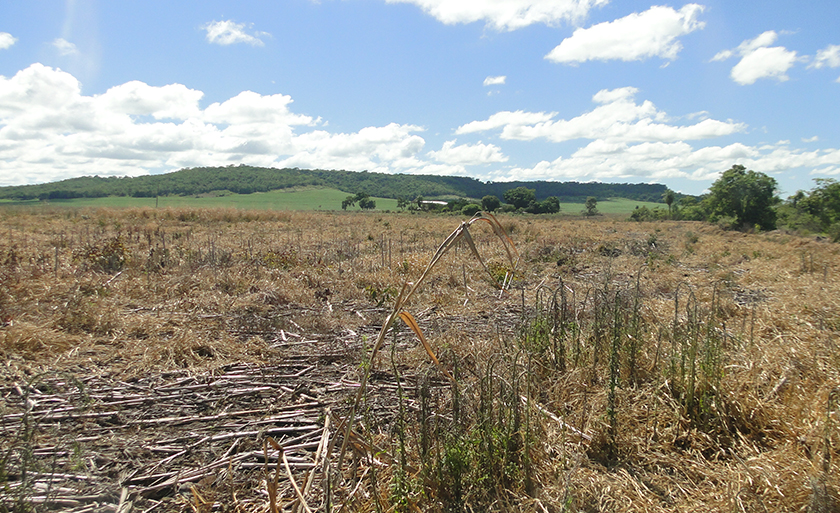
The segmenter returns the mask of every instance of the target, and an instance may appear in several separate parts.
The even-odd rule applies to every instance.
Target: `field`
[[[309,187],[290,190],[278,190],[264,193],[242,194],[227,193],[223,195],[183,196],[163,196],[155,198],[114,197],[92,198],[80,198],[69,200],[52,200],[48,203],[57,207],[124,208],[227,208],[269,210],[341,210],[341,203],[349,194],[335,189]],[[651,209],[656,207],[665,208],[664,204],[637,201],[620,198],[599,202],[598,210],[605,214],[630,214],[636,206],[646,206]],[[397,199],[375,197],[377,211],[397,211]],[[561,215],[579,215],[584,208],[584,203],[561,203]],[[0,207],[7,207],[39,205],[36,201],[20,202],[0,200]]]
[[[440,215],[185,208],[0,209],[0,511],[406,511],[747,511],[838,511],[840,424],[840,245],[780,233],[746,234],[692,222],[630,223],[625,215],[590,218],[498,216],[498,224]],[[419,284],[405,305],[404,282]],[[423,273],[443,242],[441,259]]]

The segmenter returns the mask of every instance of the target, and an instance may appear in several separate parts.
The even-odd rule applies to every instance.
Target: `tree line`
[[[833,179],[815,178],[815,186],[809,191],[800,191],[784,200],[780,197],[777,181],[766,174],[747,169],[741,165],[734,165],[720,176],[711,186],[708,193],[700,197],[686,196],[678,198],[673,191],[667,190],[660,199],[667,205],[667,211],[660,208],[637,207],[630,218],[637,221],[649,221],[667,219],[707,221],[728,229],[766,231],[780,228],[804,234],[823,234],[836,242],[840,242],[840,183]]]
[[[43,200],[104,197],[108,196],[149,197],[176,195],[197,195],[220,191],[242,194],[309,186],[330,187],[352,194],[362,191],[372,197],[394,198],[441,197],[447,196],[477,198],[491,195],[501,198],[507,190],[523,187],[534,188],[536,201],[544,201],[552,196],[561,201],[581,201],[591,196],[601,199],[620,197],[640,201],[659,201],[666,187],[660,184],[620,184],[564,182],[485,182],[467,177],[373,173],[341,170],[312,170],[293,168],[276,169],[241,165],[237,166],[188,168],[171,173],[133,177],[109,177],[89,176],[42,184],[7,187],[0,187],[0,199],[25,200]]]

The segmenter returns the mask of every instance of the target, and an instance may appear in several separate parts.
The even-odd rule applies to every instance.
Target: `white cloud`
[[[270,36],[265,32],[257,32],[252,35],[246,32],[246,23],[236,23],[231,20],[224,20],[222,21],[215,21],[208,23],[202,27],[207,32],[206,37],[207,41],[212,44],[217,44],[225,46],[238,43],[245,43],[254,46],[264,46],[263,41],[258,37],[263,36]]]
[[[704,11],[704,6],[696,4],[687,4],[678,11],[666,6],[655,6],[642,13],[635,13],[614,21],[601,23],[588,28],[577,28],[571,37],[565,39],[544,58],[555,62],[572,64],[592,60],[620,60],[627,61],[642,60],[652,57],[674,60],[682,49],[682,45],[678,38],[704,27],[705,23],[698,20],[699,15]]]
[[[713,56],[712,61],[721,61],[737,55],[742,59],[731,69],[731,78],[740,85],[750,85],[763,78],[774,78],[780,81],[788,80],[787,72],[799,59],[796,52],[780,46],[771,47],[778,37],[775,31],[766,31],[753,39],[743,41],[735,50],[724,50]]]
[[[500,85],[505,84],[506,80],[506,76],[489,76],[484,79],[483,86]]]
[[[820,69],[818,68],[828,67],[835,68],[840,67],[840,45],[830,45],[825,48],[818,51],[813,61],[809,67]]]
[[[179,84],[157,87],[134,81],[113,87],[101,95],[82,95],[80,82],[69,73],[39,64],[34,64],[9,78],[0,76],[0,186],[52,181],[77,176],[97,174],[102,176],[137,175],[195,166],[241,163],[263,166],[293,166],[395,172],[426,172],[440,174],[467,174],[464,165],[432,162],[419,158],[426,141],[416,133],[424,131],[423,127],[392,123],[385,126],[364,128],[352,133],[328,133],[318,119],[291,111],[292,98],[285,95],[261,95],[248,90],[223,102],[214,103],[203,109],[198,105],[204,93]],[[487,144],[485,160],[494,158],[493,146]]]
[[[0,32],[0,50],[6,49],[14,45],[18,38],[13,37],[10,33]]]
[[[312,124],[314,120],[308,116],[292,114],[288,109],[288,105],[293,101],[290,96],[279,94],[263,96],[251,91],[245,91],[222,103],[214,103],[206,108],[204,115],[204,120],[211,123],[226,124],[274,123],[292,125],[307,125]]]
[[[111,88],[102,95],[101,100],[111,111],[134,115],[150,115],[157,119],[169,118],[182,120],[198,116],[199,112],[199,102],[203,95],[201,91],[192,90],[181,84],[173,84],[160,87],[154,87],[139,81],[131,81]]]
[[[462,126],[457,129],[456,134],[464,134],[485,131],[512,125],[515,126],[521,125],[540,124],[548,121],[556,115],[556,113],[532,113],[519,110],[514,112],[508,111],[504,111],[491,115],[486,121],[473,121]]]
[[[51,44],[58,50],[59,54],[65,56],[78,54],[79,52],[76,45],[62,38],[56,38]]]
[[[746,126],[737,122],[705,119],[695,124],[679,126],[668,123],[668,117],[664,112],[658,111],[652,102],[645,101],[638,105],[633,98],[638,92],[637,88],[626,87],[617,89],[600,91],[593,96],[593,101],[599,105],[589,112],[568,120],[553,120],[557,113],[499,112],[484,121],[474,121],[457,128],[456,133],[465,134],[502,128],[501,139],[527,140],[544,139],[554,142],[562,142],[577,139],[602,139],[610,142],[671,141],[704,139],[728,135],[745,130]]]
[[[511,31],[534,24],[555,25],[563,21],[575,23],[585,18],[590,10],[607,4],[609,0],[440,0],[385,0],[389,3],[412,3],[444,24],[472,23],[483,20],[488,26],[500,31]]]
[[[637,144],[611,143],[596,139],[567,158],[558,158],[552,161],[542,161],[529,168],[519,167],[495,173],[493,179],[502,181],[523,180],[611,180],[632,178],[656,181],[678,178],[700,181],[710,181],[716,179],[720,172],[736,163],[771,174],[794,169],[811,169],[812,174],[829,175],[840,163],[840,149],[831,149],[820,151],[808,151],[793,149],[782,143],[757,147],[736,143],[725,146],[712,146],[696,148],[685,142],[648,142]]]
[[[788,80],[787,72],[795,63],[797,59],[796,52],[787,50],[783,47],[762,47],[746,55],[732,68],[731,75],[734,81],[741,85],[750,85],[762,78],[775,78],[780,81]]]
[[[464,144],[456,146],[456,140],[451,140],[444,143],[441,150],[428,152],[428,155],[437,161],[452,165],[469,166],[506,162],[509,158],[503,154],[500,148],[492,144],[483,144],[480,142],[474,145]]]

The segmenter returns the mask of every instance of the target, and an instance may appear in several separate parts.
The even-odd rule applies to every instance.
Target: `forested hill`
[[[149,197],[173,195],[196,195],[219,191],[227,191],[244,194],[296,187],[315,186],[330,187],[352,194],[363,192],[376,197],[415,199],[419,196],[430,197],[450,196],[476,198],[491,194],[501,198],[506,190],[521,186],[536,190],[537,201],[553,195],[562,201],[577,201],[592,196],[601,199],[620,197],[641,201],[661,202],[666,186],[659,184],[626,184],[559,182],[511,182],[485,183],[473,178],[448,176],[391,174],[344,171],[263,168],[241,165],[225,167],[190,168],[166,174],[118,178],[84,177],[43,184],[8,187],[0,187],[0,199],[26,200],[37,199],[62,199],[116,196]]]

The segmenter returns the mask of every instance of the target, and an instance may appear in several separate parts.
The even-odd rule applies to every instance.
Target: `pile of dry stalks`
[[[685,221],[642,224],[607,218],[591,219],[480,216],[469,221],[417,214],[348,214],[175,210],[38,210],[0,210],[0,394],[0,512],[57,509],[72,511],[837,511],[840,387],[838,246],[780,234],[740,234]]]

